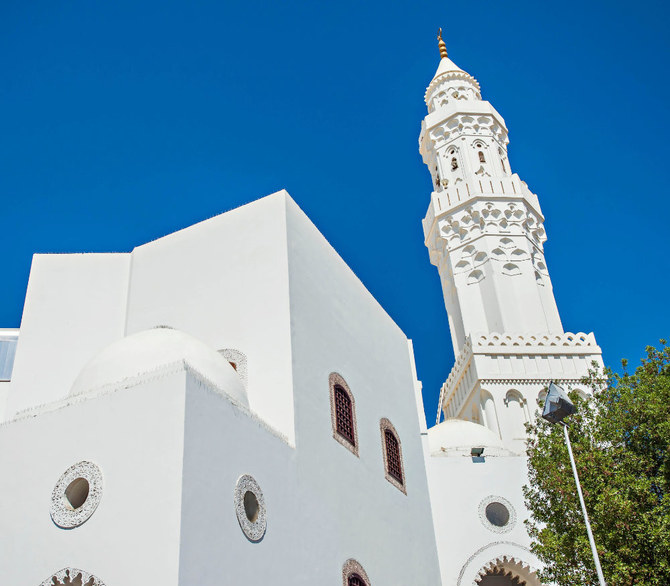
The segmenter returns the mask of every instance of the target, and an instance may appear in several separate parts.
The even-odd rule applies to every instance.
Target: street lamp
[[[585,522],[591,549],[600,585],[606,586],[588,516],[580,484],[569,437],[567,424],[562,421],[566,417],[573,414],[576,410],[574,405],[563,388],[557,385],[552,381],[549,386],[548,393],[546,397],[542,415],[543,418],[553,424],[560,423],[563,427],[565,441],[568,449],[570,460],[580,502]]]

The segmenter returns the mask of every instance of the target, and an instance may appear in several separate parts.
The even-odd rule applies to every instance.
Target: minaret
[[[489,102],[482,99],[478,81],[450,60],[440,31],[439,36],[440,64],[425,93],[428,114],[423,121],[419,142],[421,155],[432,176],[433,190],[423,227],[431,262],[438,268],[457,362],[442,390],[440,405],[445,415],[484,423],[505,439],[520,439],[523,434],[518,427],[507,434],[499,412],[511,401],[508,390],[512,387],[526,421],[535,405],[528,407],[528,400],[552,379],[575,382],[585,374],[592,359],[600,362],[600,352],[593,335],[564,333],[556,304],[543,250],[545,239],[544,220],[537,197],[511,168],[507,153],[508,131],[503,118]],[[510,381],[496,391],[498,379]],[[487,406],[487,397],[494,401]]]

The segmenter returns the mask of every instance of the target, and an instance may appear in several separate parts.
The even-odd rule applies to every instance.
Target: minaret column
[[[421,154],[431,173],[434,187],[424,224],[424,232],[432,263],[436,265],[440,274],[455,353],[459,353],[469,335],[477,333],[507,332],[541,334],[559,334],[563,332],[544,258],[543,244],[546,239],[538,198],[510,168],[507,156],[507,128],[502,117],[489,102],[482,100],[478,82],[448,59],[444,42],[440,39],[440,65],[426,92],[427,115],[423,122],[419,141]]]

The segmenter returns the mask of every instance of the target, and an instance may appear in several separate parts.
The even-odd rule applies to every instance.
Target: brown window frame
[[[358,439],[356,415],[355,400],[353,395],[348,385],[344,379],[339,373],[334,372],[329,375],[329,386],[331,410],[331,419],[333,435],[335,440],[357,456],[359,455],[358,448]],[[342,392],[349,399],[350,405],[350,422],[346,425],[339,425],[338,410],[338,402],[337,398],[338,392]],[[351,434],[347,434],[341,427],[351,427]]]
[[[406,477],[404,469],[404,464],[402,452],[402,447],[399,435],[391,422],[384,417],[380,422],[380,427],[385,476],[387,480],[406,495]],[[399,468],[399,474],[391,470],[391,463],[388,451],[387,432],[397,444],[397,468]]]

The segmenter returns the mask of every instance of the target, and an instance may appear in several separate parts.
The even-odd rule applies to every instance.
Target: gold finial
[[[446,45],[442,38],[442,30],[443,29],[439,28],[437,39],[438,39],[438,43],[440,54],[441,59],[449,57],[448,56],[446,46]]]

